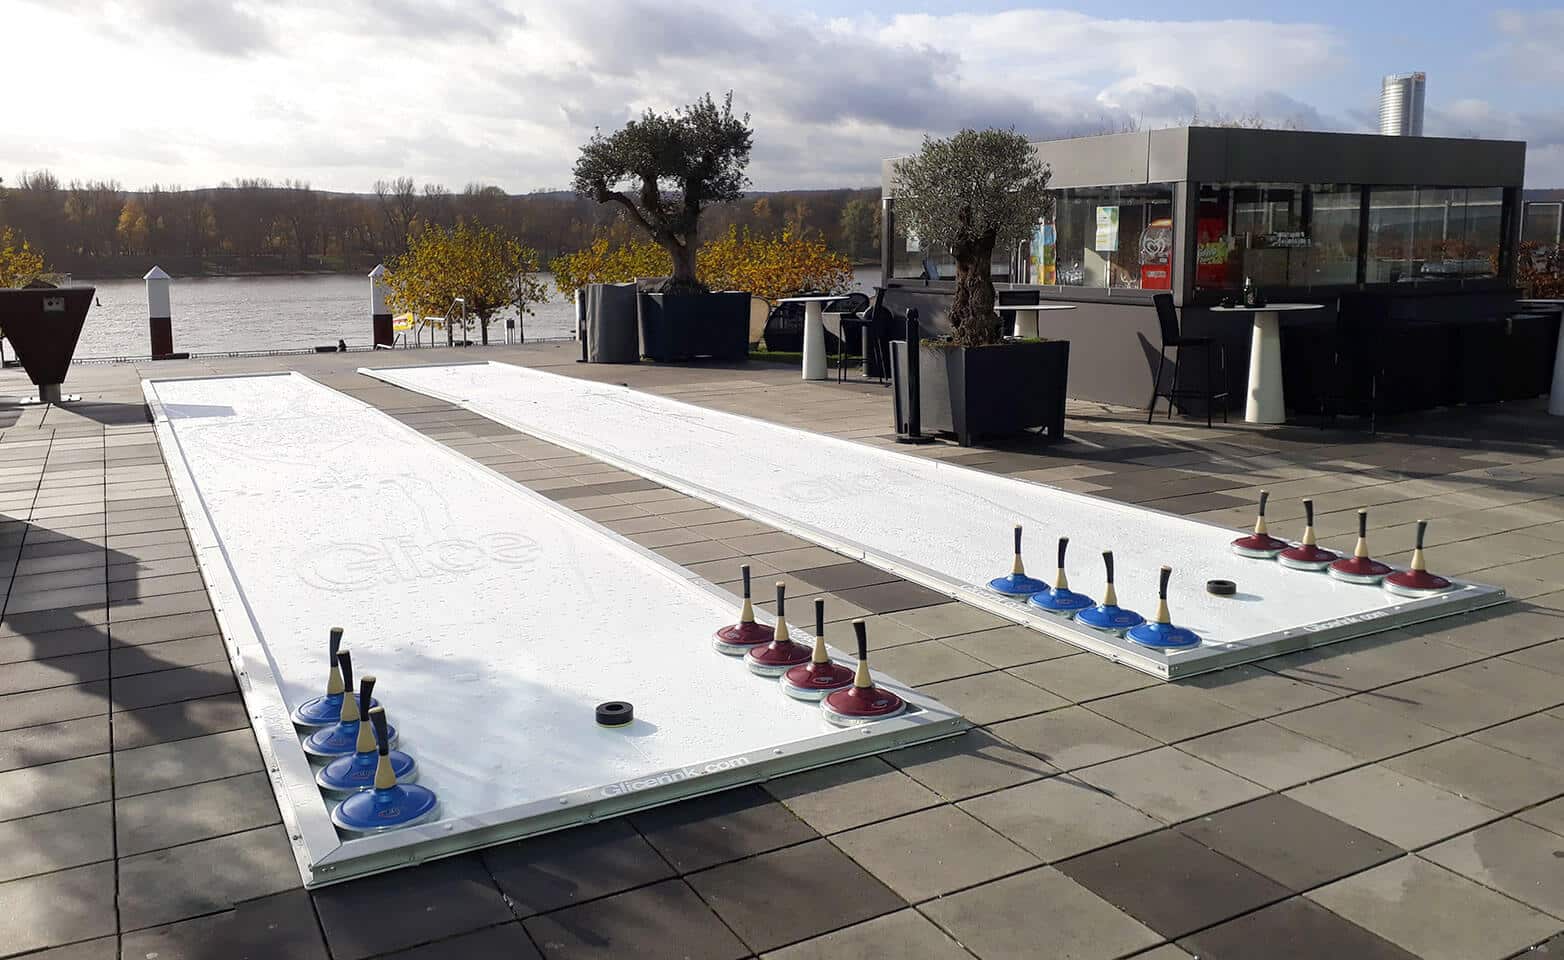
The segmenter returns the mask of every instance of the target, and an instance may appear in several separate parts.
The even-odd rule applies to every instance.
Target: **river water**
[[[350,346],[366,346],[373,342],[369,311],[369,280],[359,275],[176,279],[170,287],[174,350],[196,354],[253,351],[303,349],[345,341]],[[77,278],[76,283],[96,286],[98,303],[89,311],[76,354],[77,359],[147,356],[150,352],[145,285],[141,280],[94,280]],[[555,299],[534,305],[521,326],[527,339],[568,338],[573,335],[573,306],[554,291],[551,275],[542,275]],[[854,272],[860,289],[870,293],[880,277],[877,268]],[[491,323],[490,340],[504,342],[503,322]]]

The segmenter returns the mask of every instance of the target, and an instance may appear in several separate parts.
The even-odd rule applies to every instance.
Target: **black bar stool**
[[[1208,428],[1212,425],[1212,407],[1214,400],[1223,400],[1224,424],[1228,421],[1227,400],[1230,395],[1227,360],[1224,345],[1209,337],[1186,337],[1181,334],[1179,320],[1171,293],[1158,293],[1153,298],[1160,326],[1161,342],[1158,367],[1148,410],[1147,424],[1152,422],[1157,398],[1164,395],[1169,399],[1168,418],[1172,415],[1175,399],[1181,396],[1205,398]],[[1179,390],[1178,383],[1183,347],[1203,350],[1206,361],[1206,376],[1203,390]],[[1161,392],[1160,387],[1163,370],[1168,358],[1167,351],[1171,348],[1175,350],[1171,388],[1165,393]],[[1213,392],[1212,352],[1218,353],[1223,374],[1224,386],[1222,392]]]

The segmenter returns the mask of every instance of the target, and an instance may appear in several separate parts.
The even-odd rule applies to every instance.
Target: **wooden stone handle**
[[[1065,565],[1066,552],[1069,541],[1069,537],[1060,537],[1058,543],[1058,568],[1063,569]]]
[[[1106,582],[1111,585],[1114,581],[1114,569],[1113,554],[1111,550],[1103,552],[1103,558],[1106,570]]]
[[[379,755],[383,757],[388,756],[390,751],[387,721],[383,707],[375,707],[369,713],[369,718],[374,730],[375,739]]]
[[[1162,566],[1160,572],[1159,599],[1166,601],[1168,588],[1172,570],[1171,566]]]
[[[866,662],[868,657],[868,652],[866,630],[866,625],[863,619],[857,619],[853,621],[853,628],[855,633],[857,646],[858,656],[860,663]]]

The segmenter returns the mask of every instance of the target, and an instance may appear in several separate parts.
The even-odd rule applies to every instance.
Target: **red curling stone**
[[[829,661],[824,663],[809,663],[791,668],[782,677],[782,688],[788,695],[801,700],[817,701],[832,693],[852,686],[854,679],[854,669]]]

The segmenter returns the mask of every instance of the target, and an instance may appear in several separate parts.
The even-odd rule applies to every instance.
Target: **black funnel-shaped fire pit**
[[[61,389],[76,348],[86,315],[94,299],[95,287],[77,287],[52,288],[0,289],[0,326],[26,372],[39,391],[37,399],[27,398],[21,402],[58,403],[79,398],[62,396]]]

